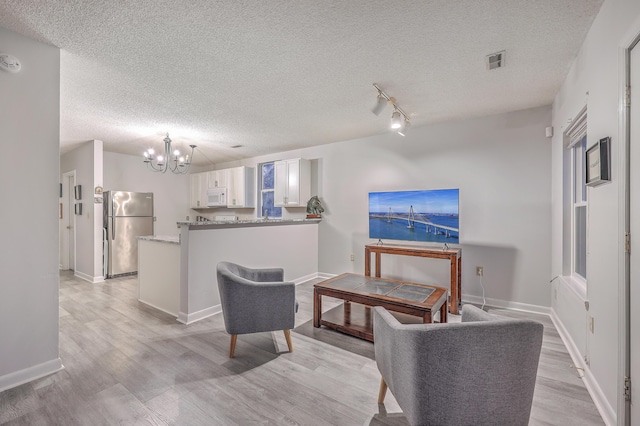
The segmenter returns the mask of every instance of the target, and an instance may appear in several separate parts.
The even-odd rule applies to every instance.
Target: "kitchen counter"
[[[223,221],[178,222],[180,236],[148,236],[138,237],[139,265],[138,279],[139,301],[177,317],[178,322],[189,324],[221,312],[220,297],[216,283],[216,265],[222,261],[229,261],[256,268],[269,267],[280,267],[284,269],[286,281],[302,282],[317,277],[318,265],[318,226],[322,219],[258,219]]]
[[[138,240],[152,241],[173,244],[180,244],[180,237],[178,236],[140,236],[139,235]]]
[[[253,268],[279,267],[284,269],[284,277],[286,281],[302,282],[317,277],[318,269],[318,232],[321,219],[260,219],[232,221],[179,222],[180,234],[180,246],[142,241],[142,243],[180,248],[180,306],[177,320],[187,325],[222,311],[220,297],[216,283],[217,264],[222,261],[232,262]]]
[[[224,221],[211,221],[189,222],[177,222],[178,227],[188,227],[189,230],[238,228],[271,226],[294,225],[315,224],[319,223],[322,219],[308,219],[254,219],[246,220]]]

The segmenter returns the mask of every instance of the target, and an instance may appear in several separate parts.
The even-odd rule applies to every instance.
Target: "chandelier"
[[[155,172],[160,172],[164,173],[168,170],[175,174],[185,174],[188,172],[196,145],[190,145],[191,149],[191,154],[182,156],[179,150],[175,149],[172,153],[171,146],[172,142],[168,133],[164,139],[164,155],[155,155],[154,149],[150,148],[144,152],[144,161],[149,169]]]

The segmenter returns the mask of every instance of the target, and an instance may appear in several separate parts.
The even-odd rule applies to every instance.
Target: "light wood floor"
[[[0,423],[27,425],[173,424],[178,425],[407,425],[392,395],[388,393],[384,408],[376,404],[380,377],[373,359],[370,343],[327,330],[313,330],[308,323],[312,317],[312,281],[296,287],[300,308],[295,321],[299,332],[292,332],[294,352],[288,354],[283,332],[239,336],[234,360],[228,358],[229,336],[225,333],[221,314],[187,326],[177,323],[174,318],[136,302],[137,278],[114,279],[102,284],[88,284],[63,271],[60,276],[60,354],[66,368],[58,373],[0,393]],[[599,425],[603,423],[550,320],[545,316],[528,315],[545,323],[544,340],[530,425]],[[323,307],[328,310],[335,305],[324,300]]]

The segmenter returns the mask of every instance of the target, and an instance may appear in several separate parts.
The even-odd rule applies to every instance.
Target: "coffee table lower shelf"
[[[320,324],[337,331],[356,337],[373,342],[373,330],[372,311],[371,307],[356,303],[346,302],[342,304],[322,313]],[[388,311],[400,322],[404,324],[423,324],[423,319],[419,317],[398,312]]]

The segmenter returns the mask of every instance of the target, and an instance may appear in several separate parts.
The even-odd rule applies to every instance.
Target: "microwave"
[[[227,207],[227,189],[222,187],[218,187],[216,188],[209,188],[207,191],[207,207]]]

